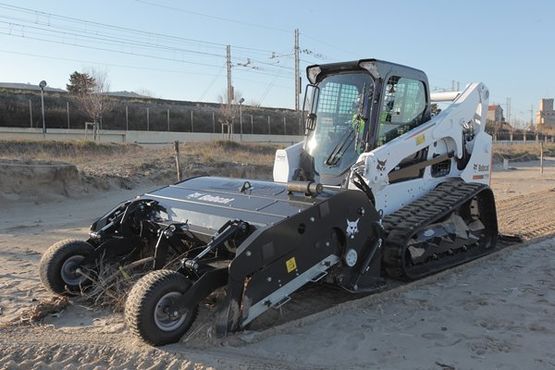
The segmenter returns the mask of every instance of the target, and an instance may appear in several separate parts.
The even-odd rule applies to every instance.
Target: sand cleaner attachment
[[[54,293],[75,292],[86,288],[87,280],[79,274],[79,267],[101,256],[122,263],[149,258],[152,270],[135,284],[128,297],[125,308],[126,322],[133,332],[147,342],[156,345],[177,342],[195,320],[198,303],[217,289],[225,287],[225,295],[218,308],[216,334],[220,336],[243,328],[268,309],[280,307],[290,299],[292,293],[309,283],[325,279],[350,291],[372,291],[381,286],[381,218],[364,192],[352,190],[325,189],[319,184],[296,182],[290,184],[211,177],[196,177],[143,195],[117,207],[92,225],[89,241],[58,243],[53,253],[45,253],[42,264],[42,280]],[[168,269],[167,264],[177,256],[177,262]]]

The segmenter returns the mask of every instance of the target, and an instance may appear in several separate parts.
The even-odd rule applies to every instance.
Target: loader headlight
[[[356,250],[352,249],[348,249],[345,254],[344,258],[345,262],[348,267],[352,267],[356,265],[358,258],[358,254]]]

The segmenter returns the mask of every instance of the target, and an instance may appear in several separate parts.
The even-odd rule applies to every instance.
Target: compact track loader
[[[372,292],[381,289],[385,278],[414,280],[492,252],[498,235],[494,196],[488,185],[490,180],[492,140],[485,130],[489,91],[482,83],[471,83],[462,91],[431,95],[426,75],[421,70],[374,59],[356,61],[307,67],[309,83],[305,95],[306,134],[305,141],[276,152],[272,182],[213,177],[195,177],[145,194],[121,204],[94,223],[87,241],[63,241],[51,247],[42,258],[40,272],[43,283],[52,291],[59,294],[79,291],[87,282],[79,267],[92,262],[101,255],[122,263],[148,257],[152,259],[152,271],[139,280],[129,294],[125,309],[126,321],[132,332],[148,343],[159,345],[178,341],[195,319],[199,302],[219,288],[225,288],[225,296],[220,302],[215,326],[217,334],[222,336],[245,327],[265,311],[285,304],[294,292],[309,283],[323,281],[337,285],[351,292]],[[162,269],[171,257],[180,257],[175,269]],[[438,103],[450,103],[443,110],[435,109]]]

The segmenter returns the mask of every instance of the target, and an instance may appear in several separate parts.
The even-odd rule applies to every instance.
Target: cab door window
[[[379,119],[378,140],[378,145],[382,145],[405,133],[416,127],[422,123],[426,108],[426,92],[424,84],[422,81],[395,76],[391,76],[388,80],[385,89],[382,108]]]

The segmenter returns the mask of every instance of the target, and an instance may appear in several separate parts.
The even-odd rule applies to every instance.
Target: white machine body
[[[489,92],[483,83],[471,83],[462,92],[449,92],[431,96],[431,103],[451,102],[446,108],[418,127],[373,150],[361,154],[351,169],[363,167],[363,177],[375,196],[376,208],[385,214],[389,214],[412,202],[430,191],[447,178],[459,178],[466,182],[475,182],[489,184],[491,172],[491,157],[492,137],[485,131]],[[432,172],[432,165],[424,166],[422,175],[417,178],[396,182],[390,181],[391,176],[402,163],[424,149],[428,147],[427,156],[429,160],[452,153],[443,163],[449,169],[439,175]],[[293,180],[294,172],[300,165],[300,156],[303,146],[307,144],[305,141],[277,151],[275,157],[273,175],[275,182],[287,182]],[[345,186],[351,189],[356,189],[351,180]],[[464,167],[459,165],[459,161],[464,161]]]

